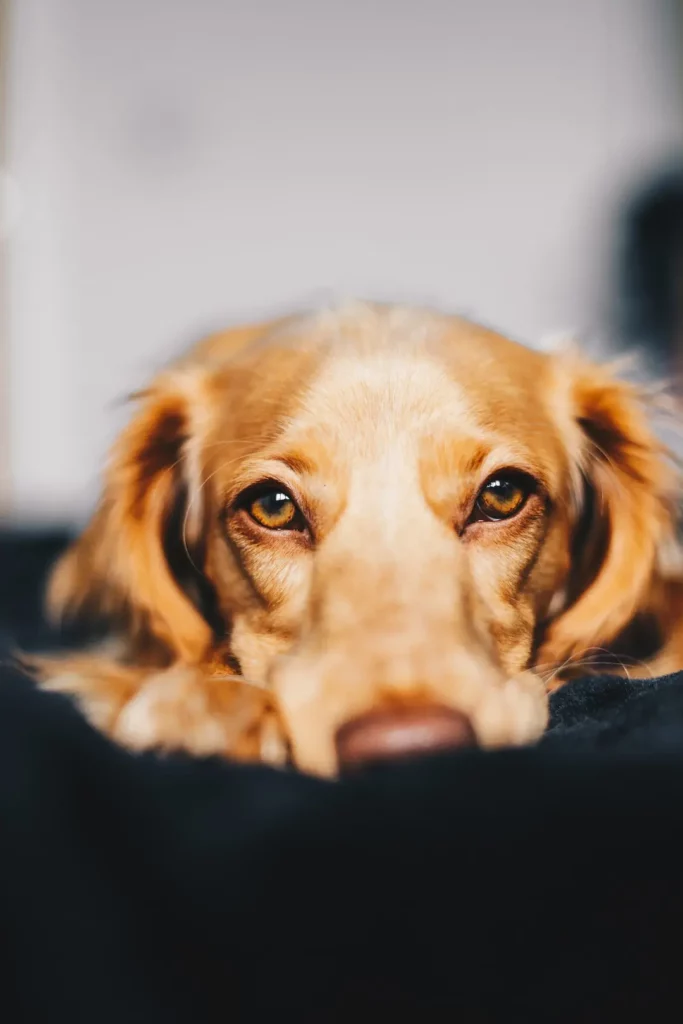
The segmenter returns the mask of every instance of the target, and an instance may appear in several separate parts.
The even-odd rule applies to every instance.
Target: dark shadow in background
[[[617,337],[626,348],[642,347],[648,354],[652,368],[659,375],[680,377],[683,370],[683,155],[680,164],[672,166],[643,187],[626,205],[617,247],[615,302],[615,323]]]

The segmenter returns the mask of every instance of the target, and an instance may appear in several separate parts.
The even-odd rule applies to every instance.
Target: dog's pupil
[[[276,515],[283,511],[283,506],[287,504],[290,500],[286,494],[278,492],[272,492],[262,498],[262,504],[266,512],[271,515]]]
[[[267,518],[271,520],[281,520],[289,515],[289,508],[292,504],[291,499],[286,493],[273,491],[263,495],[258,501],[262,514]]]
[[[486,490],[493,506],[502,513],[506,513],[511,511],[517,507],[522,496],[521,490],[518,484],[509,479],[502,478],[491,481],[487,486]]]

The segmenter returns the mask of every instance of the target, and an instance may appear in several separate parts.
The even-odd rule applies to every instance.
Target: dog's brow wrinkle
[[[313,461],[300,454],[290,453],[284,453],[274,455],[274,461],[280,462],[296,473],[302,475],[313,473],[315,467]]]

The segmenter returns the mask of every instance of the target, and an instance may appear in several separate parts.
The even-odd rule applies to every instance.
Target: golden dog
[[[111,625],[113,645],[42,663],[43,685],[74,695],[94,724],[128,747],[172,749],[283,763],[328,776],[356,763],[469,744],[491,747],[532,743],[547,725],[548,690],[569,674],[649,662],[639,674],[683,668],[683,590],[675,546],[679,475],[652,427],[648,396],[574,352],[542,354],[461,319],[419,309],[363,304],[231,330],[205,340],[136,397],[140,408],[114,448],[100,505],[86,531],[57,566],[49,591],[50,608],[61,615],[95,614]]]

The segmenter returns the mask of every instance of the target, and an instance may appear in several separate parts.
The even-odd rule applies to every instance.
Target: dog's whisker
[[[652,670],[646,661],[625,655],[618,655],[605,648],[596,646],[583,648],[580,656],[571,656],[560,663],[545,663],[535,666],[534,670],[541,678],[543,682],[547,685],[567,668],[578,671],[586,669],[605,668],[620,668],[630,680],[629,666],[632,670],[637,667],[644,669],[649,678],[655,678]],[[606,655],[603,659],[587,656],[589,652]]]

